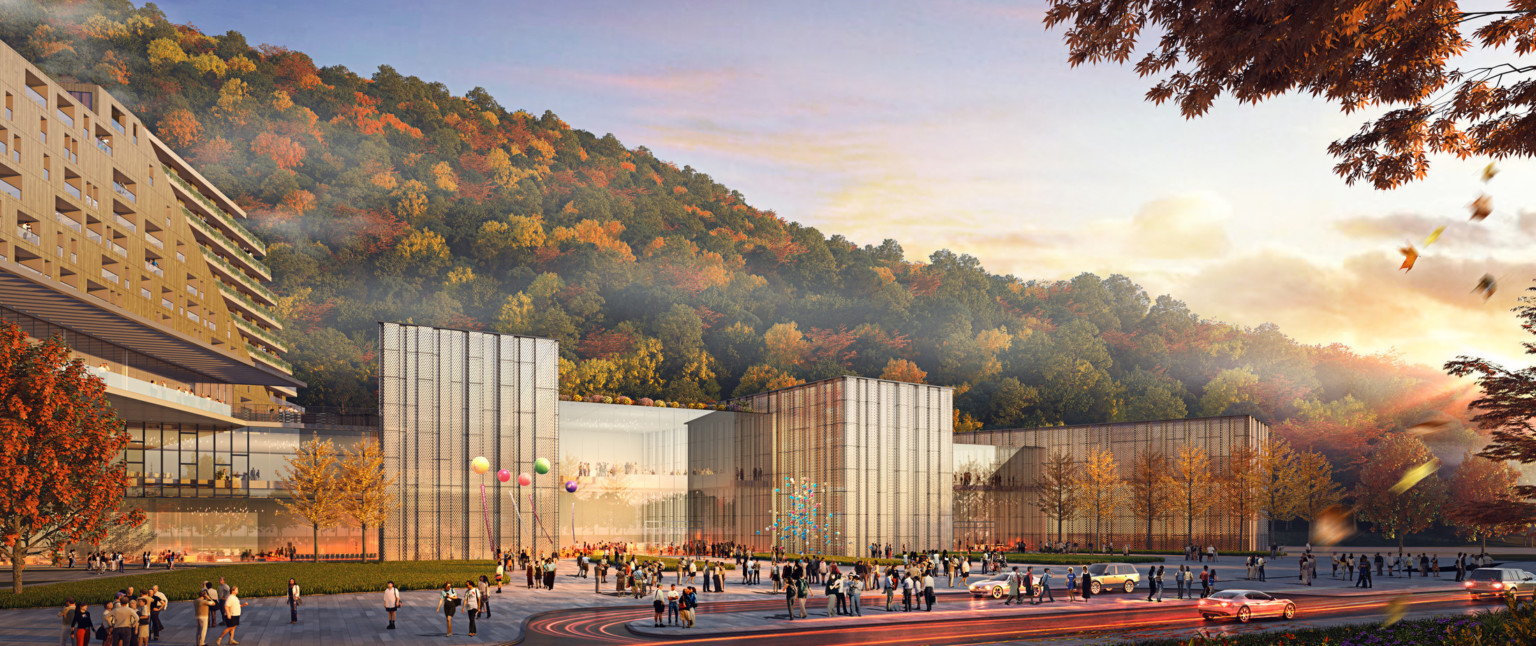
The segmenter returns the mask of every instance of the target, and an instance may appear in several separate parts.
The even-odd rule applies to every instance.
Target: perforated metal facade
[[[387,472],[395,477],[400,506],[384,532],[385,557],[399,560],[491,558],[493,547],[547,553],[559,545],[558,470],[539,476],[533,468],[537,457],[558,463],[558,343],[547,339],[387,323],[381,329],[381,364],[380,385],[382,437]],[[532,475],[532,487],[518,487],[515,479],[503,485],[493,476],[498,468]],[[488,457],[493,471],[483,476],[472,473],[469,462],[476,456]],[[482,484],[490,534],[482,509]]]

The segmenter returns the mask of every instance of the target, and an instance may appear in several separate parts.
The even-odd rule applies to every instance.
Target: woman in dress
[[[452,636],[452,620],[459,602],[459,598],[453,588],[451,582],[445,582],[440,593],[440,600],[437,608],[444,613],[446,619],[447,631],[447,636]]]
[[[1092,597],[1091,587],[1092,579],[1087,567],[1085,566],[1082,572],[1081,579],[1081,590],[1080,590],[1082,597],[1085,602]]]
[[[294,578],[290,578],[288,583],[287,602],[290,607],[290,612],[291,624],[296,624],[298,619],[297,614],[297,607],[301,604],[300,593],[300,587]]]
[[[1073,567],[1068,567],[1065,579],[1068,595],[1069,603],[1077,601],[1077,588],[1075,571]]]

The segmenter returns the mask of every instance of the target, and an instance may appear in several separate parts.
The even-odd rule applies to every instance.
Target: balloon
[[[474,473],[483,475],[490,470],[490,464],[487,458],[481,456],[473,459],[471,464],[471,468]]]
[[[497,478],[500,482],[505,483],[510,481],[512,476],[511,472],[505,469],[497,471]]]
[[[520,486],[530,486],[532,483],[532,479],[530,475],[526,473],[523,473],[518,475],[517,481]]]
[[[537,458],[534,463],[534,470],[539,474],[547,474],[550,470],[550,463],[548,459],[544,458]]]
[[[568,480],[565,484],[565,490],[570,493],[574,493],[577,491],[578,485],[576,481],[572,480]]]

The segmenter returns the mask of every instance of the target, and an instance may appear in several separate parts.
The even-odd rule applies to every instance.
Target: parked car
[[[1296,605],[1292,600],[1276,598],[1264,592],[1251,590],[1231,589],[1217,592],[1208,597],[1200,599],[1197,605],[1197,611],[1206,620],[1233,618],[1240,622],[1248,622],[1251,618],[1275,616],[1290,620],[1296,615]]]
[[[1121,563],[1100,563],[1087,566],[1091,581],[1090,591],[1094,594],[1098,594],[1105,590],[1112,590],[1122,589],[1127,593],[1133,592],[1140,580],[1140,573],[1133,565]]]
[[[1008,595],[1008,581],[1009,573],[999,573],[970,584],[968,589],[972,595],[982,597],[989,596],[993,598],[1002,598]]]
[[[1536,574],[1516,568],[1480,568],[1471,572],[1464,584],[1473,599],[1485,596],[1497,596],[1507,594],[1521,595],[1530,594],[1536,599]]]

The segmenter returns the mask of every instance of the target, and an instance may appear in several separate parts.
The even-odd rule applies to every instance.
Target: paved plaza
[[[766,577],[760,586],[742,586],[738,574],[726,579],[726,593],[701,593],[696,629],[654,628],[648,618],[630,622],[627,629],[637,636],[667,637],[762,632],[791,628],[901,623],[936,619],[1050,613],[1090,613],[1147,604],[1145,584],[1135,594],[1099,594],[1089,603],[1068,604],[1060,593],[1055,604],[1003,606],[998,601],[974,602],[963,596],[958,579],[953,590],[944,587],[945,579],[938,579],[942,601],[931,611],[885,612],[883,593],[868,592],[862,597],[863,617],[825,617],[825,599],[816,585],[807,607],[810,620],[787,622],[781,594],[773,593]],[[367,646],[385,644],[437,643],[445,640],[445,621],[436,610],[437,591],[405,591],[395,630],[384,630],[387,620],[379,593],[306,596],[299,625],[290,624],[284,598],[248,598],[237,637],[243,646]],[[504,587],[504,594],[491,596],[491,617],[479,621],[477,638],[468,638],[468,624],[462,611],[455,616],[453,641],[505,644],[521,638],[525,620],[538,613],[579,608],[649,607],[649,600],[614,596],[611,576],[603,594],[594,593],[593,581],[562,574],[554,591],[530,590],[521,585]],[[1283,596],[1290,594],[1360,596],[1396,592],[1406,594],[1459,589],[1452,570],[1437,578],[1377,577],[1374,590],[1358,590],[1350,583],[1331,577],[1327,561],[1320,563],[1319,578],[1312,587],[1298,585],[1295,558],[1285,558],[1267,568],[1268,582],[1247,581],[1241,559],[1225,557],[1213,567],[1220,573],[1218,588],[1255,588]],[[56,609],[0,610],[0,644],[57,644],[60,635]],[[195,621],[190,603],[176,600],[162,617],[166,627],[162,642],[168,646],[195,645]],[[748,600],[774,602],[771,610],[710,612],[713,603]],[[1173,586],[1164,593],[1164,605],[1194,603],[1177,601]],[[1536,570],[1536,562],[1515,562],[1506,565]],[[1059,589],[1064,566],[1051,566]],[[1164,566],[1184,564],[1178,557],[1169,557]],[[561,564],[563,573],[575,571],[570,561]],[[102,608],[94,606],[91,613],[99,621]],[[207,643],[212,644],[217,633],[211,628]],[[1196,571],[1204,564],[1188,562]]]

